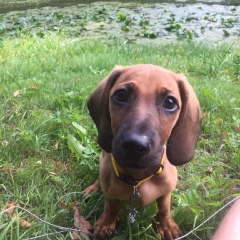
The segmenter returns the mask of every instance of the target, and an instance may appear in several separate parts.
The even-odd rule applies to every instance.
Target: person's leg
[[[214,235],[212,238],[212,240],[239,240],[240,238],[240,198],[238,198],[233,204],[230,209],[225,216],[221,222]]]

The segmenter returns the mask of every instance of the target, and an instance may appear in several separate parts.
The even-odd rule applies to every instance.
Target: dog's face
[[[164,145],[169,138],[173,128],[178,120],[182,104],[181,98],[175,75],[159,67],[143,65],[140,67],[132,67],[123,72],[119,77],[110,91],[109,100],[109,109],[111,121],[111,127],[113,135],[112,148],[112,153],[115,159],[119,164],[137,169],[149,167],[158,168],[164,151]]]
[[[88,104],[89,111],[98,129],[98,144],[106,151],[112,153],[116,161],[121,165],[136,169],[148,168],[155,169],[159,166],[164,150],[164,144],[167,143],[167,148],[166,153],[170,162],[175,165],[179,165],[188,162],[193,156],[200,129],[201,121],[201,116],[200,107],[197,98],[190,85],[183,75],[176,74],[172,72],[157,66],[146,64],[124,67],[116,67],[109,76],[102,80],[89,99]]]

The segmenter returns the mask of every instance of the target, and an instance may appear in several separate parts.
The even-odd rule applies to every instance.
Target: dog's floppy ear
[[[181,97],[182,105],[181,112],[178,120],[172,131],[171,135],[167,143],[167,156],[170,162],[174,165],[178,166],[188,162],[193,158],[196,145],[199,135],[201,124],[202,117],[199,103],[197,98],[191,86],[183,75],[177,75],[178,79],[177,80]]]
[[[113,70],[109,75],[101,81],[95,90],[90,96],[87,104],[90,115],[92,118],[98,130],[98,143],[102,149],[103,149],[107,152],[111,152],[111,147],[113,135],[112,134],[111,126],[111,122],[109,110],[109,94],[111,89],[118,78],[121,74],[121,70],[124,68],[120,66],[116,66]]]

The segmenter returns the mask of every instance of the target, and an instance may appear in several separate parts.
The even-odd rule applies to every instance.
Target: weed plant
[[[24,36],[14,39],[3,39],[0,43],[0,125],[0,211],[6,209],[8,204],[13,202],[27,209],[45,221],[61,226],[72,227],[74,222],[73,213],[74,204],[78,205],[83,215],[93,224],[103,210],[103,201],[100,191],[83,198],[83,190],[98,178],[98,156],[100,150],[96,143],[96,129],[88,114],[86,106],[87,98],[99,81],[105,77],[115,65],[130,65],[140,63],[153,63],[186,75],[193,86],[201,103],[203,115],[203,125],[194,160],[179,168],[179,183],[172,195],[172,215],[185,234],[205,220],[225,203],[240,193],[240,137],[240,115],[239,48],[237,44],[214,45],[190,42],[167,43],[159,45],[142,45],[117,40],[105,41],[82,41],[78,39],[68,39],[63,36],[52,36],[41,38],[33,36]],[[56,233],[40,239],[70,239],[70,232],[57,233],[57,229],[41,222],[27,213],[19,210],[18,217],[27,220],[32,226],[27,229],[22,227],[17,220],[6,214],[0,214],[0,240],[25,239],[49,233]],[[156,212],[156,203],[140,210],[140,216],[133,225],[127,225],[125,204],[120,214],[120,222],[112,239],[155,239],[153,216]],[[222,216],[218,215],[195,233],[202,239],[209,239]],[[193,235],[186,239],[195,239]]]

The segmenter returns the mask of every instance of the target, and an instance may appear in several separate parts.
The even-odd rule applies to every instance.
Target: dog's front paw
[[[173,240],[181,236],[182,235],[181,231],[178,226],[171,217],[167,217],[159,219],[159,224],[157,224],[156,229],[157,227],[157,232],[160,234],[161,238],[161,240]]]
[[[95,183],[94,183],[88,187],[83,191],[84,193],[84,197],[90,194],[91,193],[96,192],[98,189],[98,180],[96,180]]]
[[[103,212],[103,213],[97,221],[95,225],[94,235],[98,237],[100,239],[104,239],[111,236],[113,233],[115,229],[117,220],[117,215],[111,216],[110,215]]]

